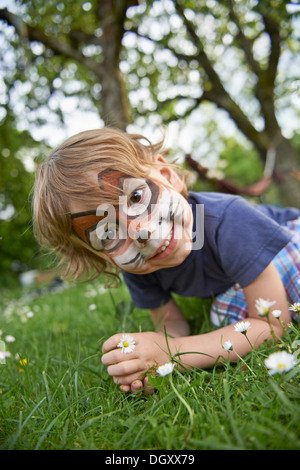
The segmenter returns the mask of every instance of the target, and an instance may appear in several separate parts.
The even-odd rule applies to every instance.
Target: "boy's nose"
[[[150,231],[146,229],[142,229],[142,230],[137,231],[136,235],[136,239],[140,244],[145,243],[149,240],[151,236],[151,232]]]

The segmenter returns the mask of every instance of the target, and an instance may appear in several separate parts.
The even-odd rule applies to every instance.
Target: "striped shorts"
[[[296,302],[300,302],[300,218],[290,221],[286,225],[293,235],[292,239],[276,256],[273,260],[275,266],[280,275],[286,291],[287,301],[291,304]],[[219,327],[234,323],[245,319],[248,315],[248,310],[246,300],[242,288],[237,284],[225,292],[216,296],[212,304],[210,314],[211,321],[214,326]],[[291,311],[294,320],[298,320],[298,315]]]

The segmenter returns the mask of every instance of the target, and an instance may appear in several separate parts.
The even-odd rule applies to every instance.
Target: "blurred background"
[[[0,287],[7,287],[30,282],[52,267],[51,259],[40,250],[32,234],[31,219],[31,195],[35,169],[52,148],[74,133],[107,125],[143,134],[153,141],[159,141],[164,133],[171,157],[193,171],[195,190],[218,190],[240,194],[254,201],[300,207],[300,7],[298,0],[101,0],[81,1],[28,0],[24,1],[0,0]],[[50,272],[49,279],[56,275]]]

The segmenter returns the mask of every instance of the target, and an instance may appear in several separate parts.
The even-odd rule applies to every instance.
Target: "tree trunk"
[[[300,183],[293,173],[297,170],[297,155],[296,151],[291,144],[290,141],[282,137],[279,143],[276,147],[277,154],[276,159],[275,174],[278,180],[278,186],[282,204],[286,206],[291,206],[300,208]]]
[[[101,95],[103,115],[102,116],[107,126],[116,127],[125,131],[129,121],[129,109],[126,89],[119,66],[122,43],[122,39],[124,32],[124,23],[126,16],[126,11],[128,7],[137,3],[131,0],[98,0],[97,9],[98,18],[103,31],[103,35],[101,41],[103,57],[102,65],[105,71],[101,81],[102,91]]]
[[[126,93],[121,75],[118,69],[111,67],[107,67],[108,73],[104,75],[101,82],[102,90],[101,94],[102,108],[102,117],[106,126],[118,128],[119,129],[125,131],[129,121],[129,117]]]
[[[85,56],[82,52],[81,47],[88,39],[93,43],[94,36],[81,31],[81,41],[75,42],[67,35],[62,40],[45,32],[38,27],[30,25],[22,20],[22,18],[12,13],[6,9],[0,9],[0,20],[4,20],[10,25],[14,26],[16,31],[19,36],[27,41],[39,41],[49,48],[57,54],[71,59],[80,63],[88,70],[96,76],[101,86],[101,106],[102,112],[100,116],[108,126],[115,127],[125,131],[129,121],[129,109],[125,87],[119,66],[120,55],[122,37],[124,33],[124,23],[126,15],[126,11],[129,6],[136,4],[135,0],[98,0],[98,20],[103,32],[101,39],[101,43],[103,58],[101,62]],[[74,32],[70,32],[70,36],[74,36]]]

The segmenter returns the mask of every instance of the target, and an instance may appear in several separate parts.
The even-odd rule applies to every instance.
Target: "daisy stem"
[[[253,375],[255,378],[256,376],[256,375],[250,367],[237,352],[233,349],[232,350],[240,360],[250,371]]]
[[[273,340],[276,340],[276,337],[270,321],[269,314],[268,312],[267,318],[268,324],[270,328],[270,330]]]
[[[252,344],[247,335],[245,331],[244,333],[243,333],[247,340],[251,348],[252,351],[254,349]]]
[[[186,408],[189,414],[190,420],[190,431],[189,429],[185,437],[186,439],[193,430],[195,425],[195,414],[194,412],[187,402],[180,394],[174,385],[172,375],[171,373],[170,378],[170,383],[171,387],[176,395]]]
[[[258,360],[258,364],[261,364],[261,361],[259,356],[254,345],[252,345],[248,337],[247,336],[246,331],[244,334],[255,355],[257,360]],[[265,369],[267,368],[264,365]]]

